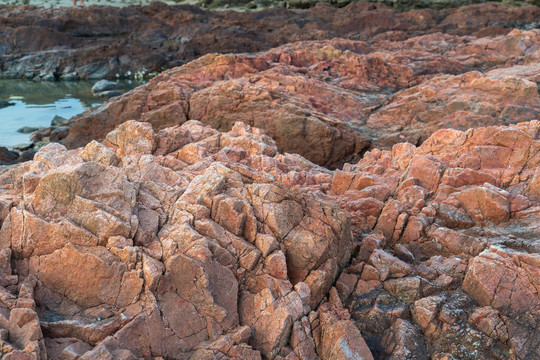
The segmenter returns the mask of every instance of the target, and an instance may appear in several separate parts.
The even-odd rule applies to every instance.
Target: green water
[[[58,116],[68,119],[104,102],[103,98],[94,97],[90,90],[96,81],[58,82],[37,82],[22,80],[0,80],[0,146],[11,148],[16,145],[28,143],[30,139],[30,134],[20,134],[17,130],[25,126],[34,127],[49,127],[54,116]],[[142,84],[134,81],[128,81],[124,83],[128,90]]]

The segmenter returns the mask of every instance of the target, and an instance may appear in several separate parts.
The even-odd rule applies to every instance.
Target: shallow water
[[[11,105],[0,109],[0,146],[11,148],[16,145],[28,143],[30,139],[30,134],[23,134],[16,131],[24,126],[37,127],[49,127],[54,116],[58,116],[68,119],[83,112],[87,109],[101,104],[105,99],[94,97],[91,92],[91,88],[95,82],[88,81],[66,82],[36,82],[21,80],[0,80],[0,104],[8,100]],[[135,82],[126,82],[126,88],[132,88],[140,84]]]

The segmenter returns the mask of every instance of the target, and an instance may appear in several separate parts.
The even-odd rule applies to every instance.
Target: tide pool
[[[57,116],[68,119],[104,102],[106,99],[94,97],[90,91],[95,82],[88,81],[66,82],[35,82],[23,80],[0,80],[0,146],[11,148],[16,145],[30,143],[30,135],[17,132],[21,127],[49,127],[53,119]],[[126,81],[126,89],[132,88],[142,83],[133,81]]]

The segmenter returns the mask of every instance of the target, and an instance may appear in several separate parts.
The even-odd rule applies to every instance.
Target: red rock
[[[509,338],[509,344],[519,357],[524,358],[536,356],[538,335],[535,329],[540,306],[540,299],[537,294],[538,283],[539,261],[537,254],[518,253],[510,250],[499,249],[494,247],[483,252],[472,260],[463,283],[463,289],[484,306],[490,306],[506,313],[505,320],[508,329],[501,328],[496,315],[485,320],[495,322],[491,330],[478,316],[470,320],[476,322],[483,332],[488,332],[490,336]],[[529,337],[533,341],[528,344],[522,342],[523,337]],[[529,320],[521,315],[525,313],[533,315]],[[509,335],[504,335],[506,330]]]
[[[342,309],[342,304],[339,303],[332,309],[328,303],[322,305],[318,315],[320,330],[320,337],[315,339],[317,346],[317,352],[322,359],[349,359],[351,358],[374,359],[360,332],[351,320],[340,313],[347,310]]]
[[[408,275],[413,271],[410,265],[389,254],[382,250],[377,249],[373,251],[373,252],[368,261],[381,273],[381,280],[384,280],[388,277],[397,277],[395,278],[403,277]]]
[[[358,275],[346,273],[342,273],[338,279],[336,283],[336,288],[344,301],[346,301],[353,292],[359,277]]]
[[[71,121],[68,135],[60,140],[70,147],[80,146],[94,139],[101,140],[120,123],[133,119],[150,122],[155,130],[197,119],[221,131],[228,131],[237,120],[262,128],[276,141],[279,152],[297,153],[318,164],[331,167],[341,166],[344,162],[354,160],[369,146],[388,147],[405,140],[415,144],[427,139],[436,130],[449,127],[464,130],[473,127],[513,123],[535,119],[540,108],[534,73],[509,66],[490,75],[458,69],[459,75],[423,76],[420,68],[434,55],[441,62],[462,61],[464,52],[482,48],[483,42],[504,43],[504,38],[481,38],[474,44],[473,38],[465,40],[450,36],[425,35],[409,40],[411,46],[419,48],[411,53],[403,50],[403,44],[381,41],[369,46],[363,42],[340,39],[289,44],[263,53],[248,55],[209,55],[160,75],[145,85]],[[509,156],[507,146],[511,138],[502,136],[495,144],[477,148],[478,155],[483,161],[486,168],[501,165],[493,162]],[[424,154],[417,154],[419,163],[411,167],[411,177],[418,177],[419,185],[433,192],[439,169],[421,165]],[[517,56],[523,57],[538,45],[538,33],[517,31],[507,35],[516,43],[521,42],[524,49]],[[206,156],[200,144],[187,146],[176,155],[183,161],[192,164]],[[343,187],[360,190],[369,185],[380,185],[380,181],[370,182],[366,174],[357,174],[356,183],[344,184],[336,177],[335,191],[347,191]],[[505,64],[501,59],[492,59],[490,50],[484,50],[477,61],[471,61],[469,68],[483,68]],[[403,90],[391,96],[385,89]],[[453,45],[441,45],[441,36]],[[35,138],[41,139],[45,133]]]
[[[479,308],[470,316],[469,322],[476,328],[480,330],[489,336],[497,339],[503,342],[508,341],[508,331],[506,326],[499,316],[499,313],[491,307],[482,307],[484,308]]]
[[[443,248],[437,250],[438,254],[442,251],[451,254],[464,257],[476,256],[486,248],[487,242],[483,240],[444,228],[438,228],[428,234],[431,239],[439,244]]]
[[[430,296],[416,301],[414,304],[414,310],[413,317],[417,325],[422,329],[427,329],[436,317],[440,304],[445,300],[438,296]]]
[[[495,14],[505,21],[518,13],[528,20],[531,13],[489,5],[469,8],[477,14],[473,18],[460,10],[411,12],[399,15],[417,26],[414,39],[397,24],[391,34],[371,27],[371,43],[341,39],[294,43],[259,54],[209,55],[164,73],[145,85],[72,122],[65,142],[83,145],[92,138],[105,139],[71,151],[59,144],[45,145],[31,162],[0,170],[0,331],[3,356],[68,357],[116,359],[153,358],[336,358],[384,356],[397,357],[526,359],[540,356],[538,280],[539,135],[536,57],[539,43],[537,31],[509,31],[493,27],[467,37],[466,20],[479,30]],[[382,30],[392,24],[357,13],[350,15]],[[419,34],[442,21],[453,34]],[[318,6],[322,18],[347,11]],[[355,4],[350,9],[381,9],[378,5]],[[355,33],[345,18],[340,31]],[[336,172],[320,166],[344,166]],[[417,144],[394,144],[405,139]]]
[[[108,136],[107,147],[94,142],[82,151],[67,151],[63,146],[51,145],[43,149],[30,165],[35,189],[25,197],[29,207],[23,209],[22,199],[12,202],[9,187],[1,190],[2,204],[8,204],[0,232],[2,251],[2,286],[26,284],[25,279],[34,279],[34,286],[21,285],[18,297],[0,287],[1,302],[37,313],[31,334],[44,332],[51,352],[84,358],[126,358],[158,356],[173,358],[192,356],[206,358],[222,353],[232,358],[247,358],[272,357],[287,351],[293,325],[319,304],[334,282],[340,269],[348,263],[352,245],[349,219],[335,202],[321,194],[290,190],[262,169],[256,159],[267,158],[280,163],[280,170],[297,169],[297,158],[278,154],[274,142],[258,130],[239,123],[228,133],[219,133],[191,120],[180,129],[170,129],[156,134],[147,123],[127,122]],[[172,162],[175,170],[163,166],[179,149],[196,143],[206,149],[205,158],[190,166]],[[244,160],[213,161],[223,148],[245,150]],[[34,344],[36,352],[47,353],[41,347],[43,336],[25,335],[25,330],[15,338]],[[89,345],[83,350],[51,341],[74,336]],[[27,167],[12,169],[24,178]],[[13,276],[9,259],[17,259]],[[308,170],[317,166],[303,160]],[[178,134],[171,140],[168,134]]]
[[[485,306],[491,306],[497,309],[510,309],[516,313],[522,313],[528,311],[535,312],[540,305],[540,299],[534,293],[538,283],[532,275],[539,271],[537,267],[539,259],[535,254],[522,254],[495,248],[490,248],[473,259],[464,281],[464,290],[469,293],[481,304]]]
[[[470,217],[476,221],[482,222],[485,221],[501,222],[508,219],[510,210],[509,207],[509,199],[503,195],[504,193],[484,187],[472,187],[452,194],[451,196],[457,199]]]

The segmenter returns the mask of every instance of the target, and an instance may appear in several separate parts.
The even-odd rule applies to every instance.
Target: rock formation
[[[295,41],[319,40],[337,37],[368,41],[377,35],[387,33],[404,38],[422,34],[442,32],[464,35],[480,31],[506,33],[512,28],[533,29],[540,23],[540,9],[533,6],[510,8],[496,4],[479,4],[466,8],[438,10],[418,10],[401,13],[382,4],[359,2],[340,9],[321,3],[309,10],[270,9],[257,12],[236,12],[232,11],[212,12],[189,6],[171,6],[154,1],[150,6],[132,6],[121,8],[102,6],[48,9],[31,6],[0,6],[0,78],[22,78],[40,80],[112,79],[116,77],[137,77],[181,65],[202,55],[215,52],[228,53],[257,52]]]
[[[105,59],[117,52],[111,42],[118,28],[128,35],[132,24],[147,24],[139,35],[155,45],[154,60],[167,53],[153,39],[159,32],[153,21],[163,17],[164,36],[170,38],[177,21],[202,24],[197,42],[191,38],[177,48],[177,62],[229,46],[219,41],[257,25],[257,41],[240,42],[237,51],[256,51],[285,42],[301,40],[254,54],[208,54],[159,75],[147,83],[65,123],[36,132],[35,141],[52,141],[36,153],[32,161],[0,168],[0,353],[3,359],[280,359],[293,360],[400,359],[540,359],[540,29],[517,29],[533,24],[540,14],[538,7],[508,9],[491,3],[457,10],[396,12],[381,5],[356,3],[340,10],[322,4],[309,11],[272,10],[246,15],[247,20],[259,16],[259,22],[240,22],[231,11],[209,15],[199,9],[156,5],[115,10],[102,22],[103,7],[91,7],[85,21],[65,20],[65,13],[77,14],[78,9],[46,10],[43,22],[59,33],[97,36],[108,20],[121,22],[92,49],[109,44]],[[79,54],[64,63],[77,76],[72,60],[92,62],[84,40],[78,50],[69,49],[69,35],[65,35],[66,47],[46,54]],[[11,16],[1,24],[21,26],[39,11],[28,7],[24,12],[2,9]],[[0,149],[0,164],[17,161],[15,153]],[[3,72],[26,58],[3,58]],[[144,42],[133,41],[140,54],[150,54]],[[37,48],[30,63],[44,54]]]
[[[274,141],[258,129],[237,121],[229,132],[219,131],[193,120],[155,132],[149,123],[128,121],[107,135],[103,143],[92,141],[83,148],[69,150],[57,143],[42,148],[32,161],[17,166],[0,176],[0,272],[0,328],[5,358],[54,358],[109,359],[164,358],[309,359],[392,358],[533,359],[540,356],[539,310],[540,236],[540,122],[533,121],[507,127],[438,131],[419,147],[403,142],[389,150],[370,150],[359,163],[345,165],[342,170],[330,171],[294,154],[280,154]]]
[[[82,355],[82,359],[151,357],[204,359],[220,354],[233,358],[260,358],[260,352],[269,358],[290,351],[287,347],[293,326],[303,322],[325,297],[340,271],[350,259],[352,244],[349,218],[339,206],[324,195],[288,188],[263,169],[280,164],[285,169],[319,168],[295,155],[279,155],[272,139],[239,122],[229,133],[221,133],[192,120],[180,127],[168,128],[156,134],[148,123],[126,122],[108,135],[104,145],[93,141],[84,148],[70,152],[57,143],[40,150],[33,160],[5,173],[1,179],[2,228],[0,232],[3,276],[1,306],[6,356],[29,356],[44,358],[46,353],[66,357]],[[332,173],[320,168],[317,179],[329,181]]]
[[[224,55],[210,54],[180,67],[164,72],[146,84],[72,119],[68,124],[39,131],[34,140],[60,141],[70,149],[82,146],[94,139],[102,141],[107,133],[126,120],[137,120],[151,123],[155,131],[195,119],[222,131],[229,131],[237,120],[262,129],[275,140],[280,152],[296,153],[319,165],[334,168],[358,159],[368,148],[390,149],[394,144],[405,141],[419,145],[438,129],[449,128],[464,130],[474,127],[516,123],[536,119],[540,112],[540,98],[537,90],[540,79],[539,55],[540,31],[513,30],[506,35],[475,37],[442,34],[424,35],[405,40],[381,40],[369,43],[342,39],[292,43],[261,53],[249,55]]]

